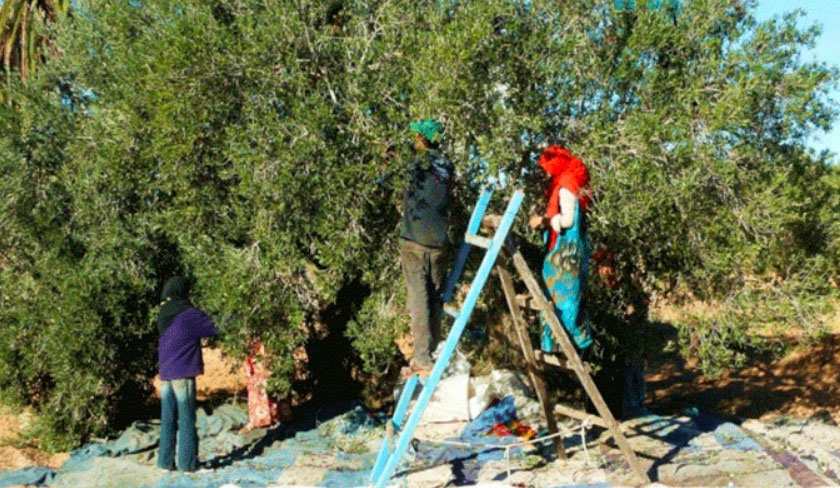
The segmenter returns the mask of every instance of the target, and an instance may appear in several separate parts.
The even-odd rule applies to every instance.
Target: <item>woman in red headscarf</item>
[[[585,306],[585,292],[590,253],[590,245],[587,233],[586,215],[591,203],[588,172],[582,161],[563,147],[551,145],[539,157],[539,165],[551,178],[546,193],[549,201],[545,215],[532,216],[530,226],[534,228],[547,228],[547,254],[544,261],[542,274],[546,288],[554,302],[557,314],[576,345],[581,350],[588,348],[592,342],[589,319]],[[545,323],[541,342],[542,350],[554,351],[556,342],[549,327]]]

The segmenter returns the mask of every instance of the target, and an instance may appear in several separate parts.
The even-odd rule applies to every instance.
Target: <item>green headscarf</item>
[[[410,131],[418,133],[430,142],[436,144],[441,141],[444,130],[443,125],[435,119],[431,118],[420,121],[410,122]]]
[[[188,298],[190,290],[190,284],[188,280],[181,276],[175,276],[167,281],[164,286],[161,296],[161,305],[158,320],[158,325],[159,333],[163,334],[177,315],[193,306]]]

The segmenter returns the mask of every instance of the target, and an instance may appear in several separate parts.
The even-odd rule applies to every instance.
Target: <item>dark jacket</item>
[[[400,237],[431,248],[445,248],[448,242],[447,231],[453,171],[452,164],[444,155],[434,149],[420,154],[411,167],[411,176],[404,196],[402,230]]]
[[[204,369],[200,338],[216,335],[217,330],[211,318],[196,308],[192,307],[177,315],[160,337],[158,354],[160,379],[164,381],[193,377],[203,374]]]

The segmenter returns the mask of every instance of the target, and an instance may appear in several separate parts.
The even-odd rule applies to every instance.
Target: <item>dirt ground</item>
[[[745,368],[740,371],[730,371],[713,380],[701,374],[697,368],[674,356],[662,356],[649,364],[647,379],[648,403],[669,412],[678,412],[694,407],[701,411],[725,417],[761,419],[781,415],[807,418],[816,415],[831,419],[840,426],[840,334],[832,334],[815,344],[795,348],[779,360],[765,356],[750,358]]]
[[[764,419],[778,415],[787,415],[806,418],[817,415],[826,420],[830,418],[840,425],[840,338],[840,332],[826,336],[820,343],[793,350],[781,359],[766,356],[750,358],[744,370],[728,373],[714,380],[702,375],[695,365],[672,354],[663,354],[651,360],[647,370],[647,402],[650,407],[660,412],[677,414],[688,408],[696,408],[705,413],[714,414],[725,418]],[[36,465],[58,467],[67,459],[67,453],[47,454],[32,448],[15,447],[17,435],[31,419],[31,415],[0,407],[0,469],[7,470]],[[200,400],[220,395],[244,395],[245,384],[241,366],[215,350],[206,350],[205,355],[205,375],[199,378],[198,386]]]
[[[21,430],[25,428],[31,417],[29,414],[16,412],[3,408],[0,412],[0,470],[8,470],[31,466],[45,466],[56,467],[61,466],[68,457],[69,453],[59,453],[51,455],[30,447],[15,447],[6,444],[14,442]]]

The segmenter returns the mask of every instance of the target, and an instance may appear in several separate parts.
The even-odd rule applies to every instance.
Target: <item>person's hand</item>
[[[543,226],[545,221],[545,217],[540,215],[535,215],[530,218],[529,223],[530,228],[535,229],[539,228]]]

